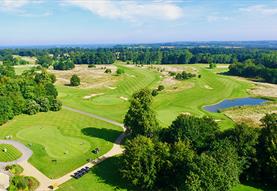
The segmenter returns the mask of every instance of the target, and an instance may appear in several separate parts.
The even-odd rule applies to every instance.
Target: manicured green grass
[[[115,84],[116,89],[102,88],[98,89],[76,88],[65,86],[57,86],[59,92],[59,96],[62,101],[66,105],[85,111],[93,113],[121,122],[123,121],[123,118],[129,106],[129,102],[119,97],[123,97],[130,98],[133,93],[138,90],[145,87],[153,88],[157,86],[160,80],[160,74],[156,72],[141,68],[137,67],[130,67],[117,63],[116,66],[125,70],[125,74],[122,75],[118,78],[122,79]],[[87,100],[82,98],[89,95],[94,94],[103,93],[103,95],[97,96]]]
[[[28,146],[33,151],[33,155],[30,159],[30,161],[33,165],[50,178],[57,178],[86,163],[87,159],[91,158],[95,158],[105,153],[112,148],[112,144],[122,131],[121,128],[113,125],[84,115],[69,111],[64,109],[58,112],[54,112],[40,113],[34,116],[22,115],[18,116],[14,119],[1,127],[0,135],[0,139],[8,135],[12,135],[16,139]],[[100,152],[96,155],[90,152],[97,147],[100,147]]]
[[[227,98],[245,97],[249,96],[246,90],[252,86],[251,82],[239,81],[233,77],[217,74],[229,70],[225,68],[208,69],[207,65],[201,64],[196,64],[192,65],[177,65],[184,67],[193,67],[198,70],[198,73],[201,74],[201,78],[196,77],[190,80],[186,80],[179,85],[180,91],[166,91],[166,89],[154,98],[154,102],[153,107],[162,126],[167,127],[181,112],[188,112],[192,114],[200,116],[205,115],[209,115],[216,118],[219,122],[221,127],[224,128],[232,127],[233,122],[222,114],[218,114],[207,112],[202,109],[203,106],[213,104]],[[158,86],[161,82],[162,78],[158,72],[147,68],[131,67],[117,63],[117,67],[124,68],[125,72],[123,79],[117,82],[116,89],[85,89],[62,86],[58,86],[60,97],[64,103],[66,105],[103,116],[117,121],[122,122],[125,114],[128,110],[129,102],[121,99],[121,96],[130,98],[133,93],[139,89],[145,87],[153,88]],[[95,93],[105,93],[103,94],[92,98],[88,100],[84,100],[83,97]],[[188,86],[190,88],[181,88],[184,86]]]
[[[13,161],[19,159],[22,155],[22,153],[13,146],[9,144],[0,144],[0,162],[6,162]],[[5,151],[6,149],[6,153]]]
[[[218,72],[222,72],[227,69],[216,69],[214,70],[208,69],[206,65],[193,65],[198,71],[202,78],[193,78],[185,82],[188,83],[192,83],[195,85],[193,87],[179,92],[175,92],[171,93],[167,92],[163,92],[156,97],[154,103],[154,107],[157,112],[159,121],[165,126],[169,125],[176,117],[178,115],[183,112],[188,112],[194,115],[208,115],[213,117],[218,120],[222,128],[226,128],[232,126],[232,121],[223,115],[224,114],[206,112],[202,107],[206,105],[214,104],[227,98],[245,97],[249,95],[246,90],[251,87],[252,87],[251,83],[236,80],[235,78],[218,74]]]
[[[133,190],[132,188],[127,186],[126,182],[120,178],[119,171],[120,167],[119,163],[120,159],[119,157],[113,157],[111,158],[106,160],[101,163],[93,168],[92,169],[89,173],[85,175],[81,178],[77,180],[73,179],[67,182],[60,186],[60,190],[59,188],[58,191],[76,191],[74,190],[83,191],[99,190],[104,191],[122,191]]]

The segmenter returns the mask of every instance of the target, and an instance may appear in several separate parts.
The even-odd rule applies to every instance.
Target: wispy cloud
[[[7,11],[12,10],[16,10],[28,4],[29,2],[30,4],[30,0],[0,0],[0,8],[1,8]]]
[[[277,7],[270,7],[266,5],[253,5],[251,6],[245,7],[238,9],[241,11],[255,14],[259,14],[263,15],[268,16],[276,15],[277,13]]]
[[[183,15],[183,9],[171,1],[148,1],[150,2],[144,1],[143,3],[134,1],[130,1],[100,0],[102,1],[96,0],[92,1],[80,0],[64,0],[63,3],[71,5],[76,6],[89,11],[99,16],[108,18],[113,19],[119,19],[131,21],[138,21],[155,19],[156,20],[166,20],[170,21],[180,19]]]
[[[27,17],[44,17],[52,15],[52,12],[47,10],[45,11],[39,12],[31,11],[27,11],[28,6],[32,4],[40,4],[44,3],[44,0],[0,0],[0,10],[6,12],[10,12],[17,15]]]

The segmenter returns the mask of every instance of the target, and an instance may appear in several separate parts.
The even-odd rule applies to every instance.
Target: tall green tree
[[[127,113],[125,116],[124,120],[124,124],[132,134],[133,138],[134,137],[138,135],[142,135],[150,137],[152,137],[156,131],[157,131],[159,126],[154,112],[151,107],[152,100],[152,96],[150,90],[146,89],[143,89],[133,94],[131,101],[131,103]]]
[[[262,126],[263,128],[261,132],[260,141],[257,147],[258,151],[258,156],[261,174],[261,177],[264,182],[268,184],[277,185],[277,132],[277,114],[273,113],[274,114],[268,114],[261,120],[262,122]]]
[[[167,142],[172,143],[178,142],[179,140],[191,142],[192,146],[198,151],[202,151],[204,149],[216,138],[216,134],[219,132],[219,128],[217,124],[212,118],[206,117],[200,118],[188,115],[183,115],[183,114],[178,116],[176,120],[172,122],[171,126],[167,129],[163,135],[162,139]]]
[[[151,190],[154,188],[157,177],[157,167],[156,169],[157,161],[157,156],[155,153],[155,145],[150,138],[142,136],[138,136],[131,141],[128,141],[126,145],[124,154],[123,156],[121,172],[124,178],[131,182],[132,184],[145,190]]]

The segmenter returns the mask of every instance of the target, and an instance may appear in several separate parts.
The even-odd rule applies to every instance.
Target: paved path
[[[32,176],[36,178],[40,183],[40,185],[37,191],[46,191],[50,190],[49,187],[51,185],[56,185],[56,186],[60,185],[64,183],[72,178],[71,175],[72,175],[77,171],[86,166],[91,167],[92,167],[97,164],[108,158],[121,154],[123,150],[120,145],[123,139],[125,138],[126,134],[122,133],[116,140],[111,150],[93,161],[86,164],[74,170],[59,178],[55,179],[51,179],[46,176],[36,168],[28,162],[28,157],[23,160],[18,161],[16,162],[24,168],[23,175],[28,176]],[[97,115],[71,108],[67,106],[63,106],[63,108],[71,111],[75,112],[94,118],[113,124],[122,127],[125,133],[125,129],[123,124],[117,122]],[[14,145],[16,148],[24,146],[26,148],[23,144],[17,142],[15,143],[20,145]],[[31,153],[29,157],[32,155],[32,150]]]
[[[22,156],[18,159],[14,161],[8,162],[0,162],[0,167],[4,167],[8,165],[18,164],[19,163],[23,161],[27,161],[32,155],[33,152],[27,147],[23,144],[19,142],[12,140],[0,140],[0,144],[9,144],[13,146],[22,153]]]

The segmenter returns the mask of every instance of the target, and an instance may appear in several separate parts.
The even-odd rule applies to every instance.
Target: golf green
[[[19,151],[13,146],[9,144],[0,144],[0,162],[8,162],[13,161],[19,159],[22,155],[23,154]]]
[[[109,151],[112,147],[114,140],[121,134],[122,129],[109,123],[92,118],[82,114],[81,114],[64,109],[58,112],[39,113],[33,116],[23,115],[18,116],[1,127],[0,135],[0,139],[2,139],[6,136],[11,135],[14,139],[23,143],[33,151],[33,155],[29,160],[33,165],[50,178],[56,178],[65,174],[86,163],[88,159],[92,158],[93,159]],[[94,155],[91,151],[97,147],[100,148],[100,152]]]

